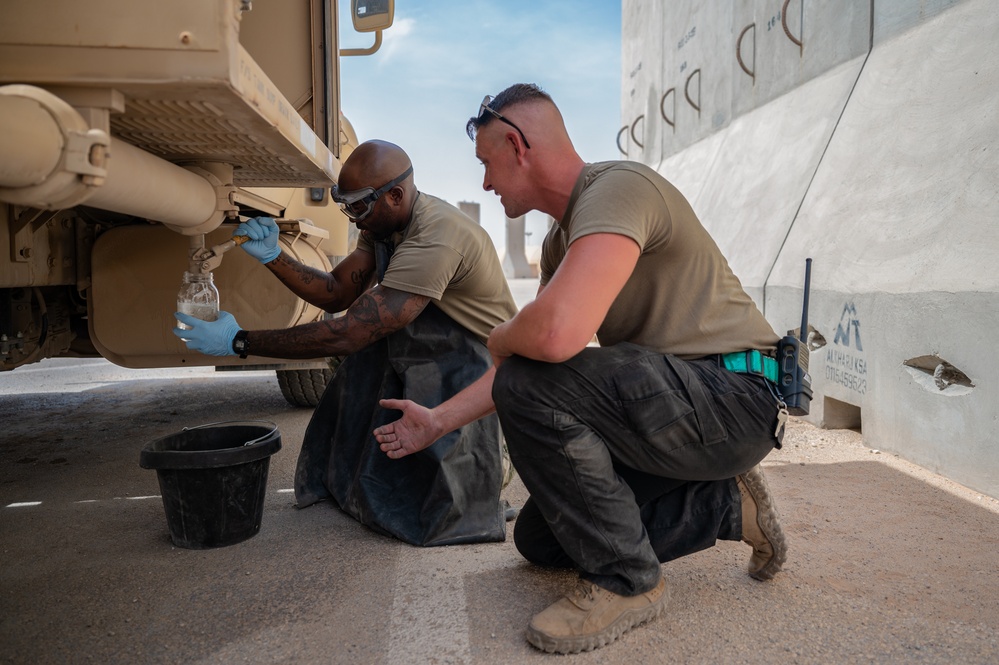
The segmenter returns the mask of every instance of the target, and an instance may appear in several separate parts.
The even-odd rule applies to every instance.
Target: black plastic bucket
[[[205,549],[230,545],[246,540],[260,530],[270,456],[281,448],[280,434],[276,425],[266,421],[240,421],[209,424],[184,430],[148,443],[140,453],[140,467],[156,469],[171,539],[176,546],[193,549]]]

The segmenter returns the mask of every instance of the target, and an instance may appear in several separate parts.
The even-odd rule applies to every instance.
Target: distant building
[[[464,201],[459,201],[458,206],[459,210],[469,217],[474,221],[481,226],[480,211],[480,204],[476,202]]]
[[[503,264],[504,273],[507,278],[530,278],[538,276],[537,267],[528,262],[525,252],[525,215],[512,219],[506,218],[506,249]]]

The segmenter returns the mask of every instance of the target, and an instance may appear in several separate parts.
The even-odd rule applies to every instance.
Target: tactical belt
[[[775,359],[765,355],[758,350],[748,350],[746,351],[729,353],[721,356],[726,369],[733,372],[763,376],[776,384],[778,380],[778,363]]]

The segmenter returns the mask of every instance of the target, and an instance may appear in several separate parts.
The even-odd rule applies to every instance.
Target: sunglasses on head
[[[530,146],[522,130],[515,124],[500,113],[489,106],[494,98],[492,95],[486,95],[480,105],[479,112],[477,118],[481,119],[484,113],[488,113],[498,120],[507,124],[517,130],[526,148],[530,150]]]
[[[365,219],[371,212],[379,197],[399,184],[414,171],[411,165],[404,173],[376,190],[372,187],[367,187],[352,191],[341,192],[336,184],[331,189],[331,197],[341,208],[348,218],[356,222]]]

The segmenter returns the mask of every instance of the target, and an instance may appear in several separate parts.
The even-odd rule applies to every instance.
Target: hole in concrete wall
[[[824,336],[816,329],[809,324],[809,332],[807,338],[807,345],[810,351],[814,351],[825,346],[827,342]]]
[[[904,361],[903,365],[919,386],[931,392],[949,396],[969,394],[976,386],[967,374],[950,363],[936,355],[932,354],[915,357]]]
[[[806,343],[809,351],[814,351],[823,347],[827,344],[826,338],[813,326],[809,323]],[[787,332],[788,334],[800,339],[800,325],[794,329]]]
[[[860,407],[826,396],[823,402],[823,419],[822,426],[827,429],[850,429],[862,432],[862,412]]]

